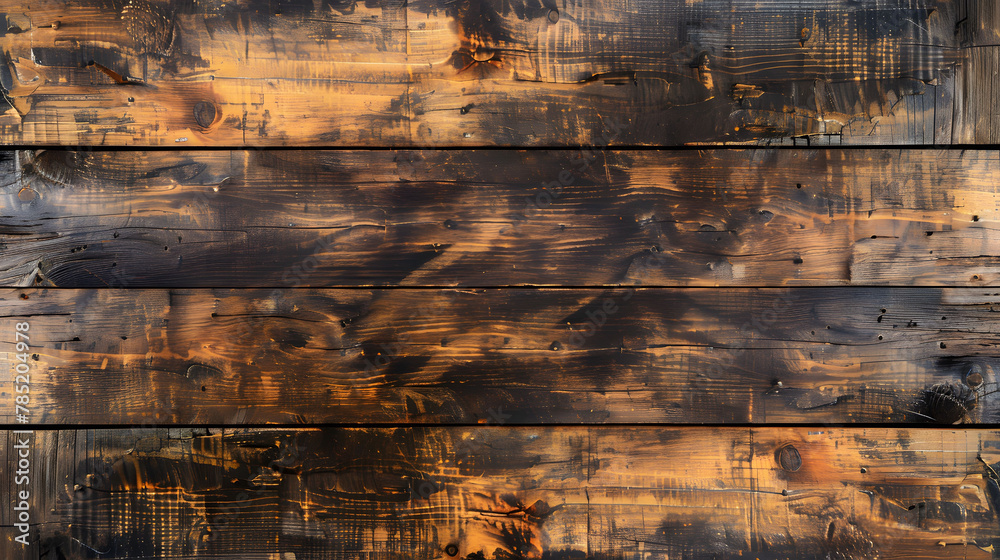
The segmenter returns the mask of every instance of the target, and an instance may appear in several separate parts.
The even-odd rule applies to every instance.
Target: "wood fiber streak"
[[[960,77],[961,81],[956,88],[954,129],[956,141],[967,143],[998,143],[1000,139],[1000,116],[996,116],[995,103],[987,100],[984,96],[995,99],[1000,92],[1000,80],[998,74],[1000,59],[1000,5],[995,2],[966,2],[958,7],[959,20],[956,31],[960,43],[967,54]]]
[[[889,560],[1000,559],[1000,186],[1000,153],[987,147],[1000,145],[1000,1],[961,0],[0,0],[0,272],[0,444],[0,560]],[[30,545],[18,543],[18,492],[30,488]]]
[[[619,422],[728,423],[998,423],[998,294],[972,289],[800,288],[796,289],[732,289],[272,290],[10,290],[0,295],[2,323],[31,322],[31,421],[38,424],[397,423],[615,423]],[[0,406],[3,422],[15,422],[13,397]],[[2,381],[0,390],[12,396],[11,380]],[[12,352],[6,355],[5,368],[18,362]]]
[[[1000,440],[996,431],[887,429],[553,428],[498,427],[224,430],[209,427],[195,430],[133,429],[35,432],[33,459],[53,466],[52,475],[35,481],[33,491],[48,498],[45,509],[38,508],[38,541],[27,554],[4,541],[4,558],[316,559],[321,558],[604,559],[679,558],[704,559],[759,559],[990,558],[989,547],[997,544],[997,480]],[[8,455],[15,436],[3,437]]]
[[[993,286],[1000,281],[998,184],[1000,180],[1000,157],[989,151],[795,149],[697,151],[252,151],[158,152],[18,151],[1,154],[0,284],[11,286],[103,287],[251,287],[601,285],[736,286],[892,285]]]
[[[995,59],[995,47],[978,48],[993,15],[989,3],[960,0],[836,0],[788,2],[783,0],[595,0],[583,3],[564,0],[373,0],[363,3],[344,0],[208,0],[196,2],[177,0],[7,0],[2,14],[0,81],[5,99],[0,116],[0,142],[32,145],[141,146],[511,146],[560,146],[602,143],[670,146],[694,143],[938,144],[996,141],[993,125],[979,126],[994,113],[991,85],[996,79],[981,63],[981,56]]]

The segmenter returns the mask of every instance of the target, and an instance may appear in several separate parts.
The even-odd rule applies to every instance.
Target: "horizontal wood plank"
[[[888,429],[553,428],[501,427],[225,430],[208,427],[196,430],[63,430],[3,435],[5,467],[17,460],[18,444],[29,449],[31,482],[19,486],[5,473],[4,487],[29,490],[30,546],[18,544],[10,506],[1,509],[4,558],[228,559],[378,557],[491,559],[532,558],[692,558],[843,559],[988,558],[997,542],[999,436],[996,431]]]
[[[991,63],[997,56],[980,30],[993,22],[991,2],[958,0],[814,0],[790,3],[782,0],[621,1],[503,0],[379,0],[371,2],[110,0],[8,0],[3,6],[1,85],[5,99],[0,117],[0,142],[33,145],[168,146],[560,146],[603,143],[670,146],[694,143],[942,144],[995,141]]]
[[[897,285],[988,286],[1000,283],[1000,242],[997,236],[1000,159],[992,151],[890,150],[717,150],[665,151],[190,151],[184,152],[16,151],[1,162],[0,284],[8,286],[108,287],[485,286],[528,285],[583,286],[620,285],[706,286]]]
[[[13,373],[0,382],[0,419],[6,423],[66,424],[419,423],[604,423],[608,422],[739,423],[995,423],[1000,421],[997,386],[1000,363],[996,293],[974,289],[802,288],[795,289],[355,290],[96,290],[42,289],[8,290],[0,295],[4,369]],[[20,419],[14,398],[30,390],[28,413]],[[16,372],[30,376],[17,383]]]

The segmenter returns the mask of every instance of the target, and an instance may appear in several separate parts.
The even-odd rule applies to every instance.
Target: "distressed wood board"
[[[27,550],[4,538],[4,558],[160,558],[179,559],[448,558],[508,560],[516,558],[703,558],[820,559],[987,558],[997,543],[999,437],[996,431],[937,429],[570,427],[288,428],[222,429],[207,427],[190,430],[142,429],[46,430],[27,435],[6,432],[1,444],[6,459],[0,477],[6,488],[15,481],[6,466],[21,448],[26,449],[33,478],[18,487],[38,498],[30,512],[37,538]],[[4,534],[17,535],[9,506],[0,510]]]
[[[755,560],[983,559],[1000,557],[1000,444],[998,403],[1000,246],[997,242],[1000,120],[1000,3],[972,0],[367,0],[3,0],[0,7],[0,159],[0,366],[12,373],[0,380],[0,557],[4,560],[148,559],[297,560]]]
[[[959,144],[996,142],[999,122],[995,117],[996,11],[992,2],[957,0],[811,0],[802,2],[727,0],[598,0],[582,3],[559,0],[374,0],[369,2],[282,0],[89,0],[69,3],[57,0],[7,0],[2,7],[0,84],[3,88],[0,141],[8,144],[82,146],[329,146],[359,147],[647,145],[668,146],[703,143],[758,144]]]
[[[996,237],[1000,159],[994,150],[708,149],[704,150],[502,150],[186,151],[152,152],[31,150],[7,152],[1,161],[3,220],[0,230],[0,283],[9,286],[104,287],[172,287],[571,286],[803,286],[834,285],[995,286],[1000,280],[1000,246]]]
[[[8,290],[0,295],[6,370],[25,369],[30,389],[29,420],[35,424],[161,425],[367,423],[651,423],[738,423],[993,424],[998,422],[998,294],[975,289],[893,288],[702,289],[278,290],[42,289]],[[13,406],[18,384],[13,376],[0,382],[0,418],[12,425],[21,420]],[[15,325],[24,325],[27,341],[21,354],[15,348]]]

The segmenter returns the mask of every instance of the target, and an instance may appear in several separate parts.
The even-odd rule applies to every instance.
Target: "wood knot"
[[[547,15],[547,19],[550,23],[554,24],[558,22],[560,16],[559,11],[555,9],[550,9]]]
[[[219,116],[219,112],[213,102],[202,101],[195,104],[193,108],[194,117],[197,124],[202,128],[207,129],[217,122]]]
[[[991,370],[989,367],[979,363],[973,363],[965,374],[963,380],[966,385],[973,389],[978,389],[984,384]]]
[[[799,452],[792,444],[786,444],[778,448],[775,453],[776,463],[784,470],[788,472],[796,472],[802,467],[802,460]]]
[[[197,381],[201,381],[219,378],[222,377],[223,373],[220,369],[210,366],[202,364],[193,364],[188,367],[184,375],[189,379]]]
[[[485,48],[480,47],[471,52],[471,56],[474,61],[479,62],[484,62],[488,61],[493,60],[496,54],[493,50]]]
[[[154,53],[165,56],[173,42],[174,28],[174,14],[155,3],[148,0],[129,0],[121,9],[120,16],[128,35],[134,40],[133,48],[139,53]]]
[[[963,420],[969,412],[976,407],[978,398],[974,389],[967,385],[946,383],[934,385],[923,392],[924,415],[934,421],[946,424],[954,424]]]
[[[966,376],[966,383],[969,387],[974,388],[981,386],[983,382],[983,378],[981,374],[977,372],[973,372]]]

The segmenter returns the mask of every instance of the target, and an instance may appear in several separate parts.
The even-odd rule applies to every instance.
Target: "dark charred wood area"
[[[38,333],[31,362],[35,419],[41,423],[122,424],[421,423],[482,423],[502,417],[507,424],[659,422],[678,423],[836,423],[997,424],[998,325],[999,296],[968,288],[626,289],[376,289],[354,290],[288,289],[35,289],[10,290],[0,296],[2,308],[32,310],[11,320],[28,321]],[[90,396],[96,386],[111,398],[95,400]],[[4,364],[11,369],[18,361],[10,354]],[[12,408],[4,420],[16,422]],[[9,380],[0,387],[13,393]]]
[[[281,550],[277,558],[317,558],[373,556],[420,558],[629,558],[645,554],[690,558],[956,558],[988,558],[997,533],[995,513],[998,433],[989,430],[716,428],[479,426],[418,428],[128,429],[35,431],[35,444],[49,471],[33,488],[44,500],[32,556],[43,558],[267,558],[261,550]],[[21,557],[23,550],[5,543],[6,557]]]
[[[696,0],[595,0],[583,3],[548,0],[373,0],[362,3],[344,0],[209,0],[194,2],[175,0],[6,0],[1,17],[6,18],[0,79],[5,99],[0,125],[2,141],[29,145],[158,146],[266,146],[306,145],[426,147],[431,146],[569,146],[595,144],[674,146],[688,144],[960,144],[996,142],[998,126],[992,118],[997,64],[996,7],[986,0]]]
[[[3,153],[0,192],[5,210],[0,278],[6,286],[100,287],[324,287],[423,286],[476,287],[520,285],[581,286],[814,286],[819,285],[988,286],[1000,279],[1000,264],[994,232],[1000,213],[996,191],[1000,162],[993,151],[846,149],[585,150],[274,151],[132,152],[29,150]]]
[[[0,560],[871,560],[1000,558],[1000,152],[1000,2],[967,0],[0,0],[0,367]]]

